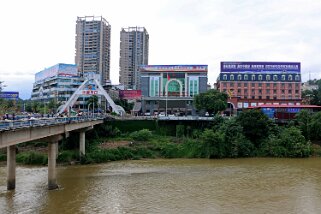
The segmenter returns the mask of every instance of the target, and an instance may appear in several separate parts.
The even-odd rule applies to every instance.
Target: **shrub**
[[[7,159],[7,158],[6,154],[2,153],[0,153],[0,161],[6,161]]]
[[[29,164],[36,164],[43,165],[47,164],[48,160],[47,155],[39,153],[31,152],[24,152],[22,153],[18,153],[16,157],[16,159],[18,163]]]
[[[184,125],[176,125],[176,137],[184,137],[185,127]]]
[[[148,129],[143,129],[139,131],[136,131],[130,134],[130,136],[133,140],[140,141],[145,141],[149,140],[152,136],[151,130],[150,132]]]
[[[61,163],[63,163],[70,162],[74,160],[78,160],[79,158],[79,151],[71,150],[73,151],[69,150],[65,150],[65,151],[60,152],[57,158],[57,161]]]

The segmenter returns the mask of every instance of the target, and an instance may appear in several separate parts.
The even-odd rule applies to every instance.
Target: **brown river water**
[[[293,159],[253,158],[249,159],[228,159],[218,160],[196,159],[158,159],[112,162],[104,164],[94,165],[57,166],[57,178],[60,190],[47,191],[47,167],[17,167],[16,184],[16,191],[6,191],[6,166],[0,166],[0,213],[116,213],[199,213],[314,213],[321,213],[321,158]]]

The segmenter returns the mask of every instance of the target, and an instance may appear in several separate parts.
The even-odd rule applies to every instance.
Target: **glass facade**
[[[198,94],[199,92],[199,78],[197,77],[189,77],[189,96],[194,96]]]
[[[159,76],[151,76],[150,79],[150,93],[149,93],[151,97],[159,96],[159,78],[160,80]]]

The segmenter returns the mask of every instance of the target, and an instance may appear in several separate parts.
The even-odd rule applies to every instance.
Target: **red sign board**
[[[141,90],[120,90],[119,93],[119,97],[122,99],[129,99],[127,100],[134,99],[140,99],[141,97]]]
[[[98,91],[96,90],[82,90],[82,94],[85,95],[97,95],[98,93]]]

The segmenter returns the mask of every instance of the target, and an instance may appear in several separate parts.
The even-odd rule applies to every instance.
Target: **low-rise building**
[[[143,114],[148,114],[152,115],[160,113],[182,115],[194,115],[196,112],[193,103],[194,96],[207,90],[207,80],[208,65],[140,65],[141,81],[141,89],[142,97],[141,110]]]
[[[51,99],[58,103],[62,104],[66,102],[76,90],[77,90],[84,80],[84,78],[78,76],[77,65],[60,63],[45,69],[35,74],[35,83],[33,84],[33,88],[31,96],[31,100],[39,101],[45,103],[49,103]],[[85,105],[85,97],[80,97],[76,103],[75,108],[85,108],[81,105]]]
[[[286,105],[301,105],[301,68],[300,63],[296,62],[221,62],[221,70],[216,85],[218,90],[227,93],[229,97],[228,101],[229,105],[228,109],[226,113],[231,114],[236,113],[236,110],[241,110],[241,109],[265,104]]]

